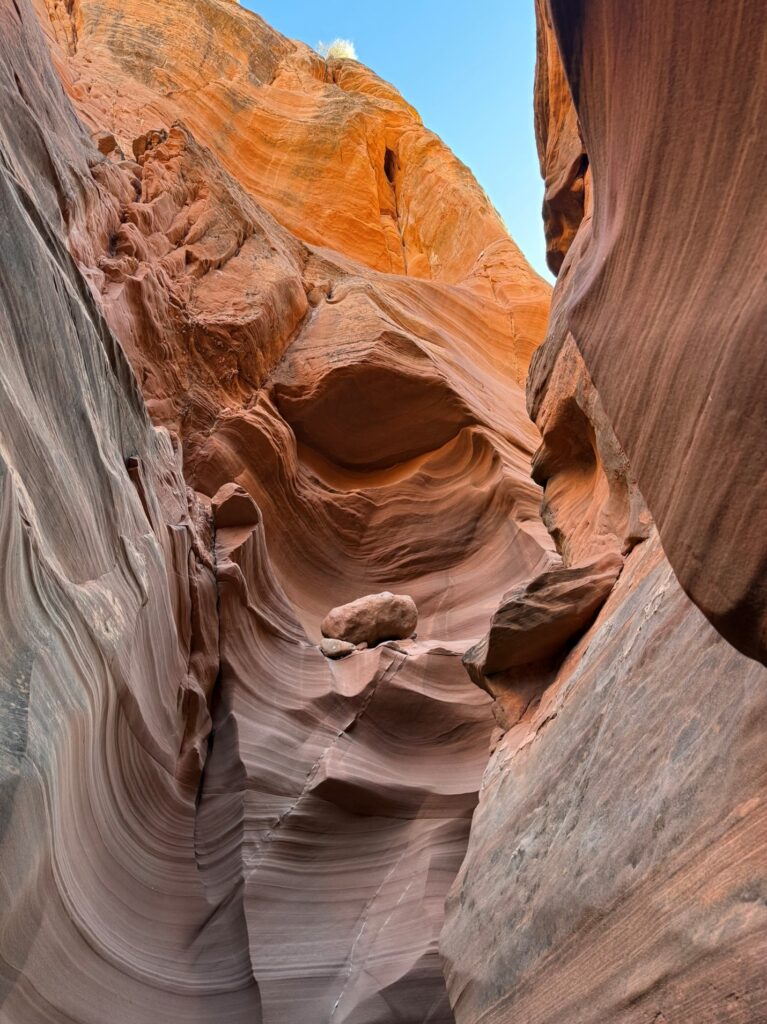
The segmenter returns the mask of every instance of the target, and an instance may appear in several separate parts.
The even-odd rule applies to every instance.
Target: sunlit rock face
[[[539,3],[539,64],[536,92],[536,120],[546,191],[545,209],[550,265],[561,268],[547,345],[537,353],[530,380],[533,418],[562,346],[572,335],[658,528],[665,550],[683,587],[723,636],[750,657],[767,662],[767,549],[762,523],[767,505],[767,479],[764,468],[767,291],[757,255],[763,251],[763,180],[767,143],[758,128],[767,111],[767,91],[762,40],[764,8],[757,0],[729,0],[702,16],[697,8],[654,0],[633,14],[628,28],[622,0],[548,0]],[[582,189],[574,173],[580,141],[588,160]]]
[[[200,144],[208,147],[259,204],[301,240],[332,249],[380,271],[451,283],[471,278],[472,287],[494,304],[515,309],[517,344],[525,347],[522,372],[544,326],[549,287],[532,273],[485,194],[466,167],[422,123],[419,115],[394,88],[355,60],[323,59],[306,45],[282,37],[254,14],[225,0],[99,0],[34,0],[54,41],[56,64],[85,124],[94,132],[110,132],[128,157],[138,136],[182,119]]]
[[[755,230],[742,197],[762,165],[746,125],[763,97],[751,3],[720,19],[650,2],[626,34],[617,0],[540,5],[536,113],[550,266],[561,273],[546,343],[549,288],[529,267],[475,181],[394,89],[354,60],[324,60],[230,0],[3,0],[0,20],[0,1017],[11,1024],[228,1024],[560,1024],[755,1024],[767,1003],[763,765],[767,678],[751,654],[758,646],[759,487],[742,468],[754,455],[758,343],[749,343],[758,294],[743,256]],[[408,596],[415,618],[329,656],[322,620],[354,600],[386,593]],[[689,60],[673,59],[681,32]]]
[[[529,475],[540,439],[526,412],[522,381],[547,319],[548,287],[527,265],[474,180],[392,88],[356,62],[322,60],[228,0],[157,3],[7,1],[0,6],[0,233],[2,534],[0,939],[1,1019],[16,1024],[203,1022],[447,1023],[453,1020],[437,947],[445,896],[462,860],[494,724],[490,697],[468,680],[460,656],[481,637],[504,591],[539,573],[556,555],[539,513],[541,490]],[[331,609],[382,590],[411,596],[418,610],[417,634],[329,660],[321,653],[321,622]]]
[[[763,655],[763,475],[751,470],[762,463],[763,353],[755,328],[763,300],[751,260],[757,229],[746,211],[757,200],[757,134],[741,134],[765,96],[753,38],[761,14],[756,4],[724,4],[704,17],[689,5],[642,4],[627,21],[625,3],[539,2],[536,125],[546,191],[543,211],[550,266],[559,272],[546,341],[533,356],[527,387],[528,408],[542,436],[532,473],[544,489],[542,514],[562,560],[506,594],[481,641],[463,658],[472,677],[493,699],[500,735],[485,775],[466,857],[450,893],[441,944],[450,996],[458,1024],[607,1024],[753,1024],[763,1018],[767,1004],[767,948],[764,743],[767,726],[767,673],[756,658]],[[624,562],[618,579],[593,621],[563,643],[563,633],[596,590],[590,572],[618,557]],[[744,56],[745,78],[733,71],[736,52]]]

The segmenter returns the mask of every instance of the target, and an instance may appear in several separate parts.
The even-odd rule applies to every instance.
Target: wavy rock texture
[[[767,911],[765,903],[765,777],[762,751],[767,720],[767,672],[724,641],[680,589],[655,536],[631,552],[621,578],[593,627],[571,654],[541,700],[499,742],[486,773],[466,859],[452,889],[442,945],[451,997],[458,1022],[553,1024],[564,1020],[576,1024],[675,1022],[756,1024],[767,1013]]]
[[[119,1019],[207,1020],[214,1004],[224,1021],[252,1006],[253,978],[243,983],[230,946],[214,929],[204,931],[211,909],[199,884],[194,840],[195,796],[210,727],[207,705],[218,673],[216,594],[209,522],[182,480],[180,457],[166,431],[151,428],[128,364],[61,240],[64,231],[98,218],[102,205],[89,173],[87,139],[61,92],[30,9],[5,7],[0,46],[1,245],[0,480],[2,571],[0,666],[3,723],[0,870],[2,1015],[3,1021],[57,1021]]]
[[[3,220],[2,314],[3,604],[3,839],[0,845],[2,1017],[13,1024],[190,1021],[389,1023],[452,1021],[437,948],[445,895],[463,856],[493,724],[489,698],[466,679],[459,656],[478,639],[503,592],[548,565],[554,549],[538,515],[540,488],[528,478],[538,438],[519,386],[547,316],[548,288],[529,268],[474,181],[394,90],[356,62],[324,62],[227,0],[188,3],[36,2],[8,0],[0,8]],[[413,595],[419,611],[418,636],[330,661],[320,651],[320,622],[331,607],[386,589]],[[90,141],[52,72],[41,25],[65,87],[93,136]]]
[[[501,733],[483,782],[467,855],[449,897],[442,943],[450,997],[458,1024],[692,1024],[755,1023],[767,1019],[767,880],[764,745],[767,722],[767,671],[726,642],[701,611],[745,651],[759,653],[761,532],[751,530],[741,543],[733,521],[759,523],[764,490],[745,465],[760,465],[754,399],[763,382],[754,365],[764,353],[752,332],[759,301],[739,199],[754,192],[755,177],[744,171],[757,136],[739,134],[764,92],[733,73],[725,55],[742,49],[750,63],[759,51],[740,36],[758,16],[755,4],[725,4],[703,17],[693,4],[645,4],[626,21],[625,3],[537,3],[539,60],[536,87],[536,124],[546,191],[544,214],[551,267],[560,270],[547,339],[534,355],[528,380],[528,408],[543,437],[532,472],[544,489],[543,516],[565,565],[515,589],[492,619],[497,628],[466,656],[470,673],[492,696]],[[548,640],[578,607],[551,600],[583,564],[625,556],[623,572],[593,624],[579,640],[537,663],[518,665],[524,628]],[[689,189],[690,176],[712,174],[711,151],[721,154],[716,194]],[[691,235],[703,220],[721,248]],[[700,606],[688,599],[663,550]],[[659,518],[659,539],[642,494]],[[554,30],[566,47],[563,67]],[[736,393],[726,383],[750,378]]]
[[[765,268],[754,256],[763,250],[763,219],[754,213],[763,207],[767,142],[758,127],[767,115],[767,79],[763,41],[764,6],[757,0],[729,0],[702,14],[697,3],[654,0],[632,13],[629,31],[623,0],[548,0],[538,5],[541,52],[537,92],[537,124],[547,191],[550,260],[554,267],[570,245],[560,276],[547,346],[538,352],[531,372],[531,400],[534,419],[560,346],[572,335],[658,527],[663,545],[684,589],[724,636],[750,657],[767,661],[767,551],[763,524],[767,510],[767,476],[764,471],[765,407]],[[572,175],[578,153],[577,122],[588,157],[586,216],[577,232],[579,214],[572,195],[581,191]],[[563,91],[565,75],[574,101],[574,113]],[[593,211],[589,211],[588,180],[593,175]],[[563,59],[557,59],[552,24]]]
[[[725,632],[750,651],[760,598],[753,584],[762,538],[754,528],[731,555],[738,517],[753,525],[763,491],[743,491],[742,458],[753,457],[755,415],[733,449],[733,420],[756,395],[757,373],[724,414],[722,390],[743,368],[757,298],[742,257],[755,229],[739,205],[759,166],[746,124],[763,94],[761,79],[729,75],[734,52],[745,72],[754,58],[753,4],[719,23],[687,5],[646,5],[627,34],[611,0],[540,7],[537,113],[550,263],[562,268],[549,340],[534,356],[526,408],[521,384],[547,318],[548,288],[526,264],[477,184],[395,90],[357,62],[321,59],[229,0],[1,0],[0,5],[0,620],[0,891],[0,999],[8,1024],[218,1023],[471,1024],[481,1021],[754,1024],[767,1015],[763,757],[767,694],[764,669],[732,648],[685,595],[662,551],[643,492],[683,585]],[[414,597],[418,636],[327,659],[319,624],[330,609],[384,589]],[[483,636],[511,592],[513,652],[470,681],[460,660]],[[611,335],[616,326],[637,363],[629,376]],[[686,31],[689,61],[673,59],[679,29]],[[701,198],[688,179],[717,175]]]

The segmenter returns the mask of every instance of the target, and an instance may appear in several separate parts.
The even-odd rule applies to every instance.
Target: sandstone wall
[[[9,541],[3,588],[4,771],[4,838],[0,847],[2,1016],[12,1022],[68,1021],[430,1022],[452,1021],[438,949],[444,899],[462,859],[494,723],[488,696],[472,685],[459,663],[506,586],[544,563],[554,548],[537,514],[541,491],[528,475],[538,435],[526,415],[521,382],[545,321],[549,289],[529,268],[474,181],[394,90],[358,64],[323,61],[225,0],[187,5],[5,2],[2,6],[3,289],[3,528]],[[386,587],[410,593],[420,609],[417,638],[328,661],[319,651],[319,625],[329,607]],[[78,117],[54,75],[42,32]]]
[[[495,716],[503,730],[485,775],[466,858],[450,894],[442,947],[457,1022],[713,1024],[762,1021],[767,1013],[767,952],[764,737],[767,720],[767,674],[756,658],[764,657],[763,521],[763,287],[752,257],[759,229],[750,212],[759,202],[764,137],[748,129],[764,100],[755,4],[646,4],[539,2],[536,125],[546,191],[543,210],[550,267],[559,272],[546,340],[533,356],[528,381],[528,408],[543,437],[532,472],[545,491],[542,512],[572,583],[557,590],[552,569],[506,594],[485,637],[464,659],[471,675],[494,699]],[[580,638],[570,621],[597,594],[600,566],[620,553],[626,564],[592,627]]]

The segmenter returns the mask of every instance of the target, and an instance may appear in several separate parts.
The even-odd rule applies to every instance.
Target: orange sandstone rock
[[[394,595],[388,592],[375,595],[367,595],[345,605],[332,609],[323,620],[320,628],[324,637],[346,641],[353,644],[364,643],[371,647],[384,640],[408,639],[414,632],[419,618],[413,599],[405,595]]]
[[[9,980],[3,1012],[14,1024],[109,1015],[114,1021],[255,1022],[452,1021],[437,945],[445,895],[464,853],[493,723],[489,698],[466,679],[459,655],[480,636],[502,593],[546,564],[554,548],[538,516],[541,492],[528,475],[539,437],[526,415],[521,382],[544,327],[549,289],[527,265],[476,183],[394,90],[361,65],[321,59],[229,1],[34,3],[64,83],[88,129],[77,120],[54,77],[28,0],[0,7],[3,153],[0,176],[12,195],[14,252],[0,304],[13,387],[0,409],[1,451],[13,460],[0,523],[13,534],[11,591],[22,594],[24,627],[5,630],[0,663],[12,683],[14,714],[36,740],[13,746],[13,777],[24,775],[0,849],[2,975]],[[328,609],[385,589],[412,594],[420,616],[418,638],[328,660],[320,650],[319,624]],[[38,278],[38,319],[31,320],[28,281]]]

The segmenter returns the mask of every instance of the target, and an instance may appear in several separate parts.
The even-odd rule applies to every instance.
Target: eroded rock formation
[[[767,476],[764,467],[767,291],[762,260],[767,142],[758,127],[767,115],[763,5],[757,0],[730,0],[704,12],[695,4],[644,3],[627,16],[624,0],[538,0],[540,60],[537,87],[536,122],[546,190],[545,214],[550,266],[561,270],[547,345],[538,351],[531,379],[532,416],[562,347],[572,335],[658,527],[665,550],[684,589],[729,641],[752,658],[767,662],[767,555],[763,523],[767,509]],[[585,174],[577,174],[579,148]]]
[[[713,261],[695,278],[699,250],[680,229],[690,192],[680,188],[686,134],[672,135],[669,185],[648,193],[647,161],[618,162],[628,109],[658,109],[675,15],[641,12],[641,32],[621,33],[612,0],[539,7],[537,114],[550,264],[561,272],[548,339],[527,364],[544,335],[550,289],[528,266],[477,184],[395,89],[354,60],[324,60],[230,0],[0,0],[0,1016],[11,1024],[181,1024],[473,1024],[480,1021],[753,1024],[765,1013],[765,671],[726,642],[681,589],[659,543],[702,610],[746,651],[755,649],[757,531],[734,558],[731,537],[710,530],[718,513],[752,515],[762,492],[727,505],[755,436],[752,422],[734,449],[730,417],[703,468],[700,447],[721,415],[721,390],[742,361],[756,305],[741,260],[751,227],[740,236],[694,369],[682,341],[706,319],[692,299],[714,303]],[[418,610],[417,636],[331,651],[320,627],[329,610],[384,591],[411,596]],[[746,177],[728,149],[727,196],[699,214],[731,241]],[[731,347],[717,363],[710,339],[726,303],[734,319]],[[710,418],[691,434],[702,379],[716,363]],[[656,161],[659,142],[646,115],[628,152]],[[754,24],[749,3],[723,32],[725,58]],[[713,19],[691,34],[690,69],[708,60]],[[685,80],[680,112],[703,96],[710,117],[712,82]],[[665,328],[670,375],[646,385]],[[670,378],[692,399],[675,420]],[[625,71],[646,88],[607,91]],[[662,238],[675,240],[689,258],[670,262]],[[713,486],[706,510],[689,476]],[[642,321],[636,305],[656,295],[660,306]],[[625,372],[623,338],[637,358],[634,376]],[[718,158],[736,129],[726,117]],[[764,94],[755,80],[746,114]]]
[[[464,658],[471,676],[492,696],[501,731],[484,780],[465,861],[451,892],[442,946],[450,995],[458,1024],[606,1024],[756,1024],[767,1013],[767,950],[764,741],[767,718],[767,672],[735,648],[763,657],[763,531],[734,525],[763,519],[763,356],[756,326],[764,298],[750,263],[754,224],[744,222],[757,177],[745,172],[762,141],[740,130],[764,101],[764,76],[754,70],[760,51],[746,40],[762,16],[755,3],[724,4],[705,13],[689,4],[627,6],[610,0],[539,0],[536,123],[545,188],[544,213],[550,267],[559,273],[546,341],[534,354],[528,379],[528,408],[543,437],[532,472],[544,489],[543,516],[563,561],[510,592],[497,609],[488,634]],[[626,564],[593,624],[578,636],[599,602],[589,603],[588,566],[623,555]],[[702,194],[689,183],[715,173],[720,188]],[[745,79],[728,63],[735,51],[747,54]],[[525,660],[526,634],[541,660]],[[663,550],[696,603],[686,596]]]
[[[488,697],[466,678],[459,657],[481,634],[503,591],[545,566],[554,548],[538,516],[540,491],[528,474],[538,435],[526,415],[521,381],[546,319],[548,287],[530,270],[476,183],[394,90],[357,63],[323,60],[226,0],[165,4],[7,1],[0,8],[2,67],[2,423],[4,559],[2,669],[4,708],[1,974],[4,1021],[75,1021],[412,1022],[452,1020],[437,947],[445,895],[461,861],[494,723]],[[320,623],[330,608],[387,588],[412,595],[419,609],[418,639],[389,643],[334,661],[322,655]],[[79,118],[51,67],[51,55]]]
[[[754,1024],[765,1016],[767,945],[764,893],[766,820],[763,754],[767,701],[765,670],[729,646],[682,592],[654,536],[632,552],[617,584],[593,627],[573,650],[540,701],[503,735],[489,763],[464,865],[451,892],[442,946],[456,1021],[498,1024],[514,1021],[641,1024],[656,1022]]]

